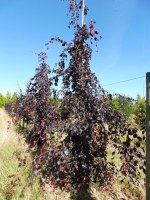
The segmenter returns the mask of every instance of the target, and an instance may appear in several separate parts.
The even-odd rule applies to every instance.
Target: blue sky
[[[130,79],[137,77],[145,76],[146,72],[150,71],[150,16],[150,0],[84,0],[90,9],[89,14],[85,19],[85,23],[88,23],[91,19],[96,21],[96,28],[101,34],[103,38],[101,40],[98,45],[99,50],[97,53],[94,44],[93,47],[93,53],[91,63],[91,69],[95,73],[104,89],[112,93],[118,93],[127,95],[135,98],[138,92],[141,96],[145,95],[145,77],[121,83],[110,85],[109,84]],[[68,11],[68,1],[52,0],[0,0],[0,92],[4,94],[8,91],[12,93],[15,91],[19,91],[18,85],[24,90],[28,80],[35,74],[35,69],[38,65],[38,61],[36,53],[40,53],[44,49],[44,45],[52,36],[58,36],[67,41],[73,40],[73,31],[68,29],[69,17],[66,15]],[[57,62],[60,48],[57,45],[50,48],[48,54],[50,67]]]

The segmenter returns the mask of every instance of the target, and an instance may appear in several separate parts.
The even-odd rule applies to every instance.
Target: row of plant
[[[135,123],[134,125],[141,126],[145,126],[146,122],[146,100],[144,96],[143,98],[138,94],[137,93],[137,97],[134,101],[134,98],[133,101],[129,100],[130,98],[125,96],[121,96],[117,95],[118,96],[112,96],[112,100],[110,106],[115,110],[129,117],[132,121],[132,123],[136,122]],[[16,102],[20,97],[18,93],[15,92],[11,95],[8,91],[5,96],[0,93],[0,107],[9,106],[10,103],[10,107],[11,109],[11,104]],[[57,107],[58,110],[61,103],[62,99],[58,98],[59,99],[55,99],[50,97],[49,100],[49,102]],[[7,109],[8,111],[8,108]]]
[[[8,91],[6,94],[7,95],[2,95],[4,94],[0,93],[0,108],[2,108],[6,105],[4,104],[7,104],[11,102],[14,103],[12,102],[16,102],[17,98],[19,98],[19,95],[15,92],[12,94],[11,95]]]
[[[95,21],[90,21],[89,25],[84,24],[81,27],[78,23],[79,17],[79,11],[82,9],[83,1],[69,0],[69,8],[71,15],[70,25],[74,26],[74,37],[69,43],[57,37],[51,38],[49,42],[45,44],[46,51],[39,54],[39,59],[40,63],[33,78],[29,82],[25,94],[21,94],[15,105],[13,107],[6,105],[6,109],[14,113],[17,120],[23,119],[26,123],[30,124],[30,131],[28,135],[28,140],[36,153],[33,162],[32,172],[35,176],[39,174],[42,176],[41,183],[43,187],[47,184],[69,191],[76,191],[87,190],[92,182],[102,186],[110,186],[115,180],[116,175],[122,173],[120,181],[123,181],[128,176],[128,184],[139,184],[136,177],[140,174],[141,170],[145,173],[145,149],[141,148],[141,141],[145,141],[145,129],[140,136],[136,128],[131,128],[128,122],[128,117],[117,111],[112,108],[112,95],[106,92],[101,86],[97,78],[90,68],[90,63],[92,51],[91,44],[98,42],[101,37],[95,27]],[[47,63],[47,52],[49,45],[55,42],[59,42],[62,46],[63,50],[60,54],[60,60],[53,69]],[[107,149],[109,145],[112,150],[112,161],[117,152],[120,156],[121,165],[119,169],[113,163],[108,161],[107,154]],[[58,82],[62,80],[62,88],[57,90]],[[120,100],[132,101],[131,99],[127,99],[119,95]],[[84,14],[87,14],[89,9],[86,5],[84,9]],[[54,100],[59,103],[54,104]],[[123,142],[121,138],[125,138]]]

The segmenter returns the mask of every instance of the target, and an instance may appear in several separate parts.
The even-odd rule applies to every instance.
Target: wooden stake
[[[85,0],[82,0],[82,28],[84,24],[84,12],[85,4]]]

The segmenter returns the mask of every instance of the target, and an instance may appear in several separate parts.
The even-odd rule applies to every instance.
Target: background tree
[[[113,109],[119,112],[128,116],[132,116],[134,112],[134,102],[131,101],[129,97],[121,96],[121,95],[119,96],[114,96],[112,99],[111,105]]]
[[[0,92],[0,108],[4,107],[5,103],[5,98]]]
[[[141,125],[145,125],[146,121],[146,100],[144,96],[143,98],[138,94],[137,96],[137,100],[134,106],[134,110],[135,120],[137,124]]]
[[[19,97],[20,96],[16,93],[18,92],[14,92],[11,97],[11,100],[14,104],[16,102]]]
[[[12,99],[11,95],[10,91],[9,93],[8,91],[5,96],[5,103],[7,103],[11,102],[11,97]]]

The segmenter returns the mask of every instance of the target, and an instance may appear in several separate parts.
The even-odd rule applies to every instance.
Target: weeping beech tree
[[[53,186],[72,191],[74,189],[78,191],[89,188],[90,183],[94,182],[101,185],[110,185],[114,180],[118,173],[122,183],[126,177],[129,183],[138,183],[135,177],[139,175],[141,170],[145,171],[145,165],[144,148],[140,148],[142,140],[145,140],[145,130],[142,130],[142,136],[137,135],[137,129],[132,129],[127,123],[127,117],[112,109],[111,107],[112,95],[108,93],[101,87],[95,74],[91,72],[90,63],[92,51],[90,45],[98,42],[101,37],[95,27],[95,21],[90,21],[89,25],[84,23],[84,17],[88,12],[88,8],[83,0],[78,2],[75,0],[69,0],[69,10],[71,14],[71,19],[69,25],[74,27],[74,37],[71,42],[67,42],[57,37],[52,38],[45,45],[45,52],[39,54],[42,62],[36,72],[36,74],[30,81],[26,93],[22,97],[17,105],[19,109],[20,105],[24,108],[20,112],[20,116],[27,115],[32,117],[33,126],[29,137],[32,144],[38,150],[38,154],[34,157],[33,166],[33,174],[42,173],[42,184],[49,183]],[[47,63],[47,52],[49,45],[57,41],[62,45],[63,49],[60,55],[60,60],[55,67],[51,70]],[[62,99],[58,109],[48,101],[49,97],[55,99],[59,98],[60,92]],[[121,168],[116,167],[113,161],[116,152],[120,156]],[[109,146],[112,150],[112,162],[108,161],[107,154]],[[62,86],[61,90],[55,90],[60,78],[62,81]],[[80,13],[82,9],[82,26],[79,25]],[[66,64],[67,57],[70,59],[68,64]],[[120,100],[126,98],[120,95]]]
[[[43,164],[43,159],[50,162],[46,162],[45,168],[50,170],[44,170],[44,175],[52,177],[52,183],[55,185],[59,185],[62,187],[68,188],[72,187],[76,189],[87,189],[92,178],[95,182],[98,178],[101,183],[107,180],[103,178],[107,175],[111,180],[111,168],[106,161],[106,153],[107,135],[105,130],[104,121],[105,116],[103,111],[104,105],[103,100],[98,98],[101,92],[101,98],[104,98],[105,92],[100,86],[96,76],[91,71],[90,66],[90,62],[92,50],[89,43],[93,43],[93,40],[97,42],[101,37],[94,27],[95,22],[91,21],[89,27],[84,24],[81,26],[77,23],[79,16],[78,10],[83,9],[82,0],[77,5],[76,1],[70,1],[70,6],[71,18],[70,25],[73,25],[75,30],[75,35],[73,41],[68,44],[58,38],[52,38],[50,42],[46,44],[48,46],[53,41],[61,42],[65,48],[61,54],[60,53],[61,60],[58,64],[59,67],[53,71],[57,74],[53,78],[55,81],[55,85],[57,85],[58,77],[62,76],[63,84],[62,93],[63,91],[63,96],[61,104],[61,122],[54,132],[51,132],[50,136],[57,133],[60,137],[65,133],[65,138],[62,143],[58,145],[57,143],[50,141],[48,149],[40,158],[38,158],[39,165]],[[70,61],[68,67],[65,67],[64,58],[66,58],[69,53]],[[98,175],[98,170],[100,175]]]

